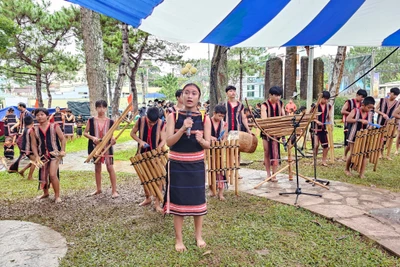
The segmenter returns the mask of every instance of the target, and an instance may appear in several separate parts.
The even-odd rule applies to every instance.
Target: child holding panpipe
[[[349,126],[348,139],[349,146],[350,148],[350,152],[347,158],[345,172],[346,175],[351,176],[350,168],[352,155],[357,132],[363,129],[367,129],[369,125],[373,122],[373,111],[375,103],[374,97],[365,97],[362,103],[360,108],[353,109],[347,117],[346,120]],[[360,178],[364,178],[364,175],[367,162],[367,157],[365,157],[361,163],[361,168],[359,174]]]
[[[138,142],[138,153],[142,154],[157,148],[162,148],[165,144],[165,124],[159,117],[159,109],[156,107],[151,107],[147,111],[145,116],[140,117],[137,122],[132,129],[130,134],[133,139]],[[146,197],[144,201],[139,204],[139,206],[145,206],[150,205],[152,201],[150,192],[144,187]],[[160,205],[160,199],[157,197],[155,197],[155,202],[154,206],[157,212],[161,212],[163,211]],[[159,190],[162,191],[162,184],[159,185]],[[140,132],[138,137],[137,132]]]
[[[227,133],[227,129],[228,124],[225,123],[224,118],[227,111],[225,105],[220,104],[215,106],[213,114],[211,118],[211,141],[221,141],[226,139]],[[222,201],[226,200],[223,195],[224,189],[228,187],[226,175],[222,170],[221,173],[217,175],[216,179],[218,191],[218,198]],[[210,197],[216,196],[212,190],[212,184],[209,185],[210,191]],[[215,158],[211,160],[216,160]],[[211,167],[209,165],[209,170]]]

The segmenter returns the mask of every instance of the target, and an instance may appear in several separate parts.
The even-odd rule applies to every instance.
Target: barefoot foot
[[[151,204],[152,201],[151,198],[146,198],[144,201],[139,204],[139,206],[143,207],[148,205]]]
[[[156,205],[155,208],[156,212],[161,213],[163,213],[163,209],[158,205]]]
[[[345,170],[345,175],[350,176],[352,176],[351,172],[347,170]]]
[[[206,246],[206,242],[201,238],[200,238],[196,240],[197,246],[200,248],[205,248]]]
[[[60,197],[59,197],[55,199],[55,203],[61,203],[62,201]]]
[[[219,197],[218,197],[220,201],[225,201],[226,200],[223,195],[219,195]]]
[[[88,197],[98,195],[102,193],[102,191],[101,190],[97,190],[93,192],[90,194],[86,196]]]
[[[181,242],[177,242],[175,245],[175,250],[178,252],[183,252],[187,250],[187,249],[183,243]]]
[[[36,197],[39,199],[44,199],[49,197],[49,194],[43,194],[43,195]]]
[[[120,195],[116,192],[115,192],[113,193],[112,194],[112,199],[118,198],[119,196]]]

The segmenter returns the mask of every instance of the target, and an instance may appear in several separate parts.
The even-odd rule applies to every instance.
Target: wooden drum
[[[252,134],[246,133],[248,132],[238,131],[230,131],[228,136],[228,140],[239,140],[239,150],[240,152],[249,153],[254,153],[256,149],[258,144],[258,140],[256,136]]]

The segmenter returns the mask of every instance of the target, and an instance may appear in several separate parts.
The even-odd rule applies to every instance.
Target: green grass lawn
[[[49,200],[38,201],[34,197],[40,193],[36,191],[37,182],[22,180],[19,176],[0,173],[0,219],[13,219],[40,223],[60,232],[67,239],[68,249],[66,257],[61,260],[61,266],[400,266],[400,260],[381,250],[374,242],[367,240],[354,231],[302,209],[273,202],[266,199],[246,194],[236,197],[230,192],[226,194],[227,201],[221,202],[213,198],[208,200],[209,213],[204,220],[204,238],[208,245],[206,249],[198,249],[195,245],[193,233],[193,218],[186,218],[184,229],[184,241],[188,249],[186,253],[175,253],[174,248],[174,234],[172,217],[168,215],[164,218],[147,207],[138,207],[138,203],[142,200],[143,192],[136,178],[124,173],[118,173],[118,189],[122,197],[112,200],[107,175],[103,175],[105,193],[97,197],[84,197],[95,188],[92,172],[61,172],[61,183],[63,203],[57,206]]]

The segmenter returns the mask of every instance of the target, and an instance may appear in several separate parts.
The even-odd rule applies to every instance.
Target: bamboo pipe
[[[115,130],[124,119],[130,110],[130,106],[128,105],[121,115],[114,123],[107,132],[105,136],[103,137],[101,142],[97,145],[96,145],[91,153],[90,153],[85,161],[85,163],[88,163],[96,154],[99,155],[98,151],[102,151],[104,148],[108,143],[112,137]]]
[[[239,180],[239,170],[240,166],[239,157],[239,140],[235,140],[235,195],[238,196]]]
[[[154,160],[152,158],[152,154],[150,152],[146,152],[142,154],[142,155],[145,160],[145,162],[144,162],[147,166],[151,174],[151,178],[154,179],[160,177],[158,174],[154,165]],[[156,181],[156,182],[159,187],[162,183],[160,181]]]
[[[217,172],[217,178],[220,179],[222,174],[220,170],[221,168],[221,150],[222,142],[218,141],[215,143],[217,144],[216,153],[216,167],[218,171]],[[218,181],[216,184],[215,191],[217,187],[217,186]],[[216,191],[214,192],[216,195]]]
[[[212,161],[211,159],[212,169],[211,167],[212,171],[212,192],[215,193],[216,191],[216,154],[215,147],[216,143],[217,142],[213,141],[210,143],[212,144],[211,155]]]
[[[390,157],[391,149],[393,144],[393,140],[395,137],[396,127],[395,129],[394,119],[392,119],[387,123],[388,127],[388,138],[386,144],[387,153],[386,157],[388,158]]]
[[[232,186],[233,185],[235,181],[235,155],[234,140],[230,140],[229,147],[230,145],[230,156],[231,172],[231,176],[230,180]]]
[[[152,150],[152,151],[147,152],[147,155],[150,160],[149,161],[150,163],[153,167],[154,171],[156,174],[155,178],[156,177],[159,178],[164,177],[163,172],[161,168],[161,166],[162,166],[158,160],[158,156],[156,152],[157,151]],[[159,179],[161,180],[157,181],[157,184],[162,185],[163,185],[163,179]],[[152,153],[155,152],[154,154]],[[165,171],[165,168],[164,169]]]
[[[326,126],[328,133],[328,142],[329,146],[330,162],[333,163],[334,163],[335,160],[334,151],[333,133],[333,126],[334,125],[330,124]]]
[[[156,165],[158,166],[161,176],[165,177],[166,175],[166,168],[165,170],[166,163],[165,165],[162,159],[165,156],[161,153],[160,153],[155,149],[149,152],[151,152],[154,160],[156,161]]]
[[[230,156],[230,151],[229,146],[230,142],[229,140],[225,140],[224,142],[224,146],[226,147],[225,155],[226,159],[226,167],[227,171],[226,172],[226,176],[228,184],[231,184],[231,172],[230,167],[231,169]]]
[[[356,162],[358,162],[359,150],[360,145],[361,141],[362,130],[356,133],[355,142],[354,140],[353,149],[351,155],[351,160],[352,166],[355,166]]]
[[[210,146],[210,148],[206,150],[207,156],[207,170],[208,184],[210,187],[210,188],[212,187],[211,172],[211,155],[210,150],[212,149]]]
[[[378,148],[379,129],[374,129],[374,134],[370,150],[371,152],[369,158],[369,162],[371,163],[375,162],[373,160],[376,153],[377,148]]]
[[[328,190],[329,190],[329,187],[322,184],[316,181],[314,181],[314,180],[303,175],[299,174],[299,176],[306,180],[319,186]]]
[[[369,138],[370,134],[368,129],[367,128],[364,132],[364,138],[363,136],[361,146],[360,148],[361,154],[358,160],[357,165],[357,172],[360,173],[363,160],[366,156],[366,153],[368,152],[365,151],[367,142]]]
[[[136,157],[131,157],[131,161],[139,178],[143,184],[143,185],[148,191],[151,195],[156,196],[156,194],[151,185],[147,183],[149,179],[148,180],[146,172],[143,169],[139,160],[138,155],[134,156]]]
[[[140,161],[142,161],[141,167],[146,175],[144,176],[147,182],[150,182],[150,187],[152,187],[155,193],[154,197],[155,196],[158,197],[160,201],[163,201],[163,197],[161,193],[157,184],[153,181],[152,180],[152,175],[149,169],[147,164],[147,160],[142,160],[144,159],[142,155],[140,154],[137,155],[137,156]]]
[[[221,168],[223,171],[222,170],[221,175],[226,177],[226,171],[225,173],[226,167],[226,155],[225,157],[226,151],[225,142],[223,141],[220,142],[222,148],[221,149]]]
[[[289,169],[289,164],[287,165],[284,167],[283,167],[278,171],[260,183],[255,186],[254,189],[256,189],[262,185],[263,184],[267,182],[278,175],[279,174],[286,170],[288,167]]]

